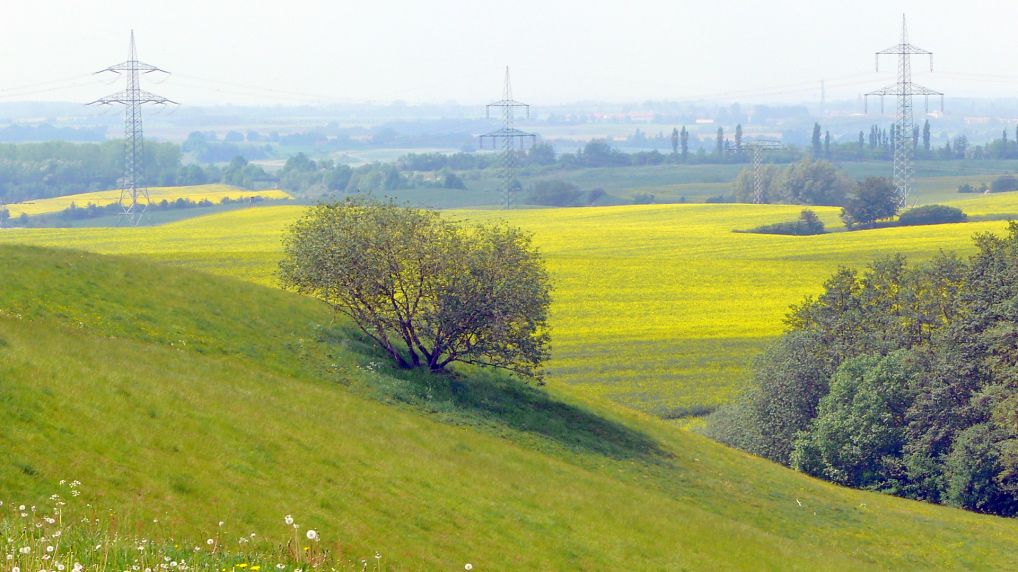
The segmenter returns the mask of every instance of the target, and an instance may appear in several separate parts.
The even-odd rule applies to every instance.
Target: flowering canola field
[[[799,206],[689,204],[502,211],[448,211],[447,216],[465,220],[491,221],[503,219],[533,231],[551,269],[555,286],[552,315],[553,351],[549,379],[591,400],[605,399],[666,418],[682,419],[702,415],[733,397],[747,377],[754,356],[780,331],[788,306],[820,290],[823,281],[841,265],[859,267],[879,256],[901,252],[914,259],[928,258],[941,250],[970,251],[973,233],[1004,230],[1005,221],[883,229],[805,237],[747,234],[732,231],[796,217]],[[268,285],[273,284],[282,231],[301,213],[301,207],[280,206],[221,213],[151,228],[104,228],[11,230],[0,233],[0,242],[18,242],[139,256]],[[975,216],[1018,211],[1018,194],[971,198],[956,203]],[[837,226],[837,208],[816,209],[831,229]]]
[[[293,197],[281,190],[247,190],[223,184],[209,184],[205,185],[174,187],[154,187],[149,189],[150,200],[155,203],[165,200],[170,202],[180,199],[185,199],[194,202],[205,200],[218,204],[224,199],[236,200],[242,198],[259,197],[265,199],[288,199]],[[119,201],[121,191],[117,189],[69,195],[44,199],[39,199],[26,203],[8,204],[9,216],[16,217],[25,214],[32,216],[59,212],[69,208],[72,203],[79,207],[84,207],[90,204],[105,206]]]

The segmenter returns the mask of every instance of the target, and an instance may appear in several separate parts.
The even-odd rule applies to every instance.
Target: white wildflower
[[[316,541],[318,540],[318,536],[317,532],[313,529],[309,529],[306,533],[306,536],[309,540]]]

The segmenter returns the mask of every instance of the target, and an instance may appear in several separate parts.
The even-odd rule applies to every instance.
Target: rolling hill
[[[393,372],[315,302],[255,285],[139,261],[22,246],[3,246],[3,313],[0,317],[1,441],[10,461],[0,466],[0,490],[18,492],[9,502],[42,502],[60,479],[81,479],[87,502],[111,508],[136,530],[152,532],[151,518],[160,518],[159,531],[202,538],[220,519],[241,532],[277,529],[284,514],[295,514],[356,556],[379,550],[391,567],[450,569],[471,561],[477,569],[861,568],[1001,567],[1018,546],[1017,522],[829,486],[638,414],[587,405],[554,387],[545,393],[478,371],[436,383],[432,397],[407,397],[423,380]]]
[[[686,419],[703,415],[732,397],[744,379],[753,356],[779,332],[788,306],[815,292],[838,265],[861,266],[878,256],[899,252],[920,260],[945,249],[966,252],[972,248],[970,237],[977,232],[1002,230],[1007,223],[993,220],[952,225],[884,229],[806,237],[742,234],[732,231],[797,217],[801,206],[695,204],[500,211],[449,211],[448,216],[478,220],[504,219],[536,232],[535,239],[547,257],[554,280],[552,381],[570,385],[572,392],[589,400],[607,400],[667,418]],[[273,286],[282,230],[300,214],[302,208],[285,206],[243,210],[195,218],[152,228],[37,229],[3,232],[0,241],[75,248],[110,254],[138,255],[158,261]],[[1018,213],[1018,194],[972,198],[954,203],[978,215]],[[838,224],[837,208],[816,208],[830,228]]]
[[[942,248],[966,249],[973,231],[1002,229],[1003,222],[890,229],[804,238],[737,234],[730,230],[793,217],[798,208],[719,205],[677,205],[454,214],[472,219],[502,217],[534,230],[557,283],[552,319],[555,344],[548,387],[538,390],[484,371],[462,370],[457,377],[433,379],[392,370],[346,326],[315,302],[271,288],[281,229],[300,212],[296,207],[270,207],[198,218],[155,228],[4,231],[0,237],[0,416],[0,442],[10,461],[0,465],[0,489],[6,502],[42,502],[60,479],[80,479],[88,503],[113,509],[133,531],[201,539],[220,519],[241,532],[279,529],[282,515],[294,514],[357,557],[379,551],[392,568],[460,569],[468,561],[477,569],[890,568],[1007,568],[1018,545],[1018,522],[831,486],[728,448],[639,411],[698,413],[734,393],[752,356],[776,332],[786,305],[815,290],[837,264],[860,265],[876,254],[900,251],[923,258]],[[131,255],[127,258],[30,246],[25,243]]]

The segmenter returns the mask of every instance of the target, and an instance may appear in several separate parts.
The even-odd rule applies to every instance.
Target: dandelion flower
[[[210,538],[208,540],[207,538],[206,544],[210,546],[214,545],[215,542],[214,539]]]
[[[375,558],[376,560],[381,558],[381,554],[378,552],[375,553]]]
[[[285,524],[290,525],[294,524],[294,518],[290,515],[286,515],[284,519]]]
[[[54,547],[51,545],[50,545],[46,547],[46,552],[51,553],[54,551]]]
[[[313,529],[309,529],[306,533],[306,536],[309,540],[316,541],[318,540],[318,536],[317,532]]]
[[[464,567],[464,568],[466,571],[470,571],[474,568],[473,567],[471,563],[466,563]]]

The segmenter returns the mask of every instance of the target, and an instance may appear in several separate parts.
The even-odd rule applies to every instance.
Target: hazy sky
[[[7,0],[0,39],[0,101],[35,100],[87,101],[120,89],[120,83],[105,84],[87,74],[125,59],[130,28],[136,31],[140,59],[174,72],[169,78],[146,78],[145,88],[187,104],[238,103],[309,103],[320,101],[486,102],[500,96],[504,65],[511,65],[516,98],[538,105],[583,100],[621,101],[707,99],[771,102],[819,99],[819,81],[826,78],[828,99],[845,99],[894,81],[895,60],[886,58],[878,75],[873,69],[873,53],[899,41],[901,12],[908,14],[911,41],[935,53],[936,74],[917,73],[915,80],[953,96],[1016,96],[1018,87],[1018,1],[743,1],[567,1],[545,0],[313,1],[289,0],[285,2],[192,0],[75,2]],[[926,61],[914,62],[916,71],[929,70]]]

